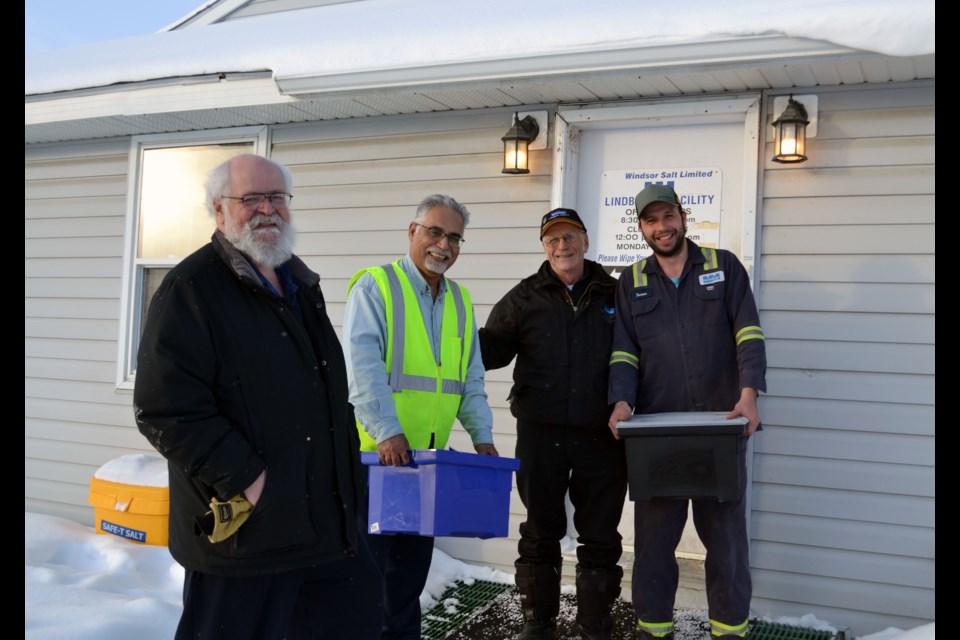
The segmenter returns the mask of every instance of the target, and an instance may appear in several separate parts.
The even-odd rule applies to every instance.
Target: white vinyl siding
[[[755,613],[799,616],[813,611],[817,617],[851,628],[857,636],[890,626],[910,628],[935,619],[935,391],[935,273],[934,90],[932,84],[878,88],[819,90],[818,136],[808,141],[808,162],[793,166],[773,163],[770,127],[764,157],[758,297],[768,352],[768,393],[760,402],[765,429],[756,437],[751,499],[752,558]]]
[[[89,525],[93,522],[93,509],[86,504],[90,479],[99,466],[116,456],[153,450],[134,427],[129,395],[115,391],[115,378],[127,194],[128,138],[105,141],[28,147],[25,156],[25,506],[28,511],[68,517]]]

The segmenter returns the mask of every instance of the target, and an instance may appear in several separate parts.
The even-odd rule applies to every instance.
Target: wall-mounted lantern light
[[[777,119],[772,123],[775,129],[775,137],[773,161],[781,163],[799,163],[807,160],[806,149],[807,127],[810,123],[807,110],[802,103],[793,99],[792,94],[788,99],[786,107]]]
[[[502,174],[529,174],[529,153],[530,143],[536,139],[540,132],[540,127],[536,119],[531,114],[520,119],[519,114],[515,112],[513,125],[501,139],[504,146]]]

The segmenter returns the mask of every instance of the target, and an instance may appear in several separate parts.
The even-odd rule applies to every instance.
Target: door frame
[[[759,92],[711,97],[663,99],[640,102],[559,106],[556,112],[553,139],[554,159],[552,177],[551,208],[561,207],[565,203],[576,202],[579,165],[579,140],[582,131],[609,128],[647,127],[739,123],[743,125],[743,147],[741,250],[740,259],[747,271],[755,299],[759,300],[755,277],[758,242],[757,212],[762,195],[759,191],[763,137],[761,133],[762,96]],[[750,532],[753,443],[751,438],[747,450],[747,489],[745,494],[747,526]],[[678,556],[702,559],[699,554],[678,552]],[[687,527],[692,527],[692,518],[688,518]]]
[[[582,130],[609,128],[669,126],[734,122],[743,123],[743,211],[740,259],[747,271],[753,286],[757,248],[757,212],[760,194],[758,190],[761,140],[760,129],[761,93],[752,93],[730,96],[674,99],[640,103],[606,103],[594,105],[558,107],[555,117],[553,146],[555,154],[552,179],[551,208],[563,206],[563,202],[576,202],[579,161],[579,137]]]

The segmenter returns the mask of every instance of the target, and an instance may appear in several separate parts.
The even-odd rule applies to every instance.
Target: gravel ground
[[[492,601],[490,605],[447,636],[447,640],[508,640],[517,636],[523,624],[518,594],[515,589],[510,589]],[[708,616],[705,611],[678,611],[674,615],[676,640],[710,640]],[[562,594],[560,612],[558,619],[557,640],[579,640],[578,631],[574,622],[576,611],[575,595]],[[618,600],[614,608],[615,627],[613,636],[614,640],[629,640],[636,621],[631,605],[623,600]]]

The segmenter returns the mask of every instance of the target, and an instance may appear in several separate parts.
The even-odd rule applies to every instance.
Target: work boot
[[[667,635],[659,638],[643,630],[635,629],[632,636],[633,640],[674,640],[674,634],[670,633]]]
[[[674,633],[671,632],[664,636],[656,636],[649,632],[640,628],[640,623],[638,619],[637,625],[633,631],[632,640],[674,640]]]
[[[539,620],[534,619],[525,621],[524,625],[517,640],[555,640],[556,636],[556,621],[552,617],[551,619]]]
[[[581,626],[580,633],[580,640],[611,640],[613,631],[612,624],[611,627],[607,629],[588,631]]]
[[[580,628],[580,640],[608,640],[612,637],[613,629],[612,606],[621,593],[622,567],[585,569],[578,565],[576,574],[577,600],[577,613],[576,620]]]
[[[580,640],[611,640],[613,636],[613,620],[612,616],[603,616],[593,622],[589,628],[582,623],[579,624],[580,630]]]
[[[556,634],[556,619],[559,613],[560,601],[560,567],[548,564],[529,564],[518,560],[515,564],[516,571],[515,578],[525,622],[519,638],[523,640],[552,640]]]

